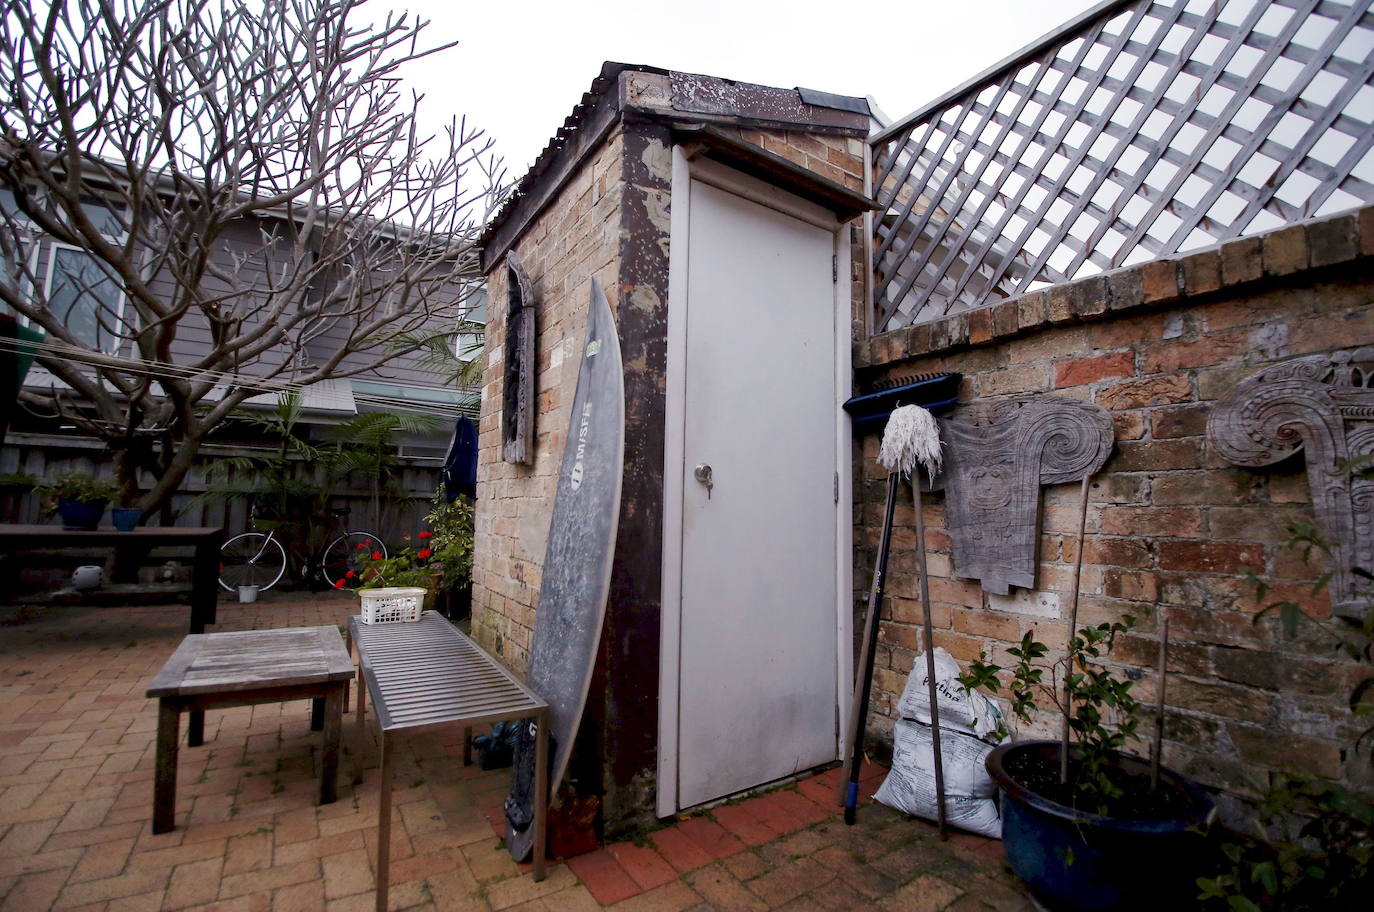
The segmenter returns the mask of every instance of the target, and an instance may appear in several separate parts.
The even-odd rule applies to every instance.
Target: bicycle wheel
[[[284,548],[275,538],[263,533],[247,532],[230,538],[222,545],[219,582],[224,589],[234,593],[239,586],[257,586],[261,592],[269,589],[281,579],[287,565],[287,556]]]
[[[383,559],[387,557],[387,550],[378,536],[364,531],[351,531],[343,534],[333,540],[322,554],[320,572],[326,583],[332,587],[341,579],[348,585],[355,585],[359,582],[356,577],[348,577],[348,571],[358,570],[357,555],[361,550],[370,553],[380,552]],[[360,550],[359,545],[365,546]]]

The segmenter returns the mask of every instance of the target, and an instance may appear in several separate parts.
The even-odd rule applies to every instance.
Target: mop
[[[848,783],[844,800],[844,817],[847,824],[854,824],[857,803],[859,775],[863,755],[862,744],[878,635],[878,618],[881,610],[895,501],[899,480],[904,476],[911,481],[916,525],[916,549],[923,607],[925,646],[933,747],[938,819],[941,838],[946,838],[946,815],[929,594],[925,554],[925,538],[918,464],[931,479],[939,472],[942,461],[938,427],[931,413],[917,405],[896,408],[888,419],[878,460],[889,472],[885,512],[863,638],[863,660],[856,680],[849,732]]]

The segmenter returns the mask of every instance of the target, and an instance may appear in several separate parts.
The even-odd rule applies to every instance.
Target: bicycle
[[[270,589],[277,584],[285,573],[288,562],[287,548],[276,536],[276,529],[265,532],[251,531],[234,536],[224,542],[221,549],[219,584],[227,591],[234,592],[241,586],[257,586],[260,592]],[[333,539],[321,551],[315,564],[306,566],[301,578],[308,579],[318,573],[331,588],[339,579],[346,579],[349,570],[355,569],[354,560],[357,551],[380,552],[383,559],[387,557],[387,551],[379,536],[367,531],[346,531]],[[341,525],[340,520],[349,513],[349,509],[331,509],[331,532]],[[256,522],[256,510],[252,518]]]

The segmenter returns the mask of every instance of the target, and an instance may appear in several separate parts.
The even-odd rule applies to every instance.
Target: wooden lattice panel
[[[948,94],[873,138],[876,194],[887,213],[874,221],[874,332],[925,322],[1040,288],[1374,202],[1374,19],[1367,0],[1128,0],[1103,4],[977,81]]]

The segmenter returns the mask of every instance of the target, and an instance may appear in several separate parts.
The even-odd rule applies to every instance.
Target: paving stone
[[[763,912],[768,909],[768,905],[718,863],[714,863],[685,876],[687,884],[708,903],[710,907],[725,912]]]
[[[772,869],[772,865],[756,850],[751,850],[732,855],[720,861],[729,872],[742,881],[748,881],[763,874]]]
[[[701,902],[701,896],[683,882],[676,881],[623,901],[611,907],[616,912],[679,912],[697,905]],[[556,894],[547,898],[548,904],[557,912],[572,912],[559,905],[554,907],[554,901],[561,898],[563,894]]]
[[[649,837],[661,855],[676,869],[681,872],[693,871],[714,861],[714,856],[683,833],[679,825],[674,827],[652,833]]]
[[[222,857],[208,859],[176,865],[172,872],[163,904],[164,910],[176,910],[195,905],[213,902],[219,897],[220,879],[223,862]]]
[[[558,865],[547,870],[547,876],[543,882],[535,882],[532,877],[525,875],[516,876],[488,885],[487,901],[491,909],[497,912],[534,899],[538,899],[571,887],[577,883],[577,878],[566,865]]]
[[[178,829],[153,836],[149,827],[157,705],[143,698],[143,687],[184,635],[184,618],[162,609],[104,609],[93,619],[71,614],[7,627],[5,649],[20,651],[23,663],[0,664],[0,695],[28,668],[25,693],[0,702],[0,901],[6,909],[178,912],[191,908],[231,912],[372,912],[377,803],[376,747],[362,753],[364,777],[358,785],[341,781],[339,801],[319,808],[313,805],[318,736],[308,731],[308,703],[273,704],[209,714],[206,746],[181,753]],[[732,909],[845,910],[927,902],[960,888],[959,908],[1025,909],[1024,896],[1002,867],[1000,843],[966,836],[938,844],[932,827],[865,803],[857,827],[842,826],[835,801],[838,768],[652,832],[649,845],[616,844],[598,853],[626,897],[598,885],[610,908],[635,912]],[[590,885],[579,884],[571,865],[554,864],[538,885],[498,842],[509,773],[463,768],[448,752],[459,742],[427,736],[400,742],[390,907],[397,910],[576,912],[603,907]],[[341,623],[356,604],[302,601],[290,610],[225,611],[220,629]],[[885,775],[881,765],[866,763],[863,772],[866,793]],[[346,771],[354,754],[352,725],[346,727]],[[81,638],[57,636],[70,623],[82,628]]]
[[[725,827],[720,821],[704,815],[698,815],[683,820],[676,825],[675,829],[694,843],[714,859],[720,859],[744,851],[746,847],[745,843]],[[717,808],[716,811],[724,811],[726,808]]]
[[[597,900],[604,905],[611,905],[638,894],[644,889],[619,862],[614,854],[605,848],[567,860],[567,866],[588,889]]]
[[[750,806],[749,801],[735,805],[726,805],[714,809],[711,814],[719,824],[746,845],[756,846],[770,841],[780,833],[766,824],[756,816],[756,808]]]
[[[963,891],[949,882],[930,876],[923,876],[912,882],[890,896],[886,897],[879,902],[879,907],[894,912],[936,912],[945,908],[959,898]]]
[[[835,872],[814,859],[803,859],[778,868],[749,882],[748,887],[773,909],[836,878]]]
[[[112,877],[123,872],[135,841],[132,837],[102,843],[87,848],[68,880],[69,884]]]
[[[678,880],[679,876],[677,871],[652,848],[637,846],[632,843],[617,843],[607,847],[608,851],[637,884],[644,890],[649,890]]]

